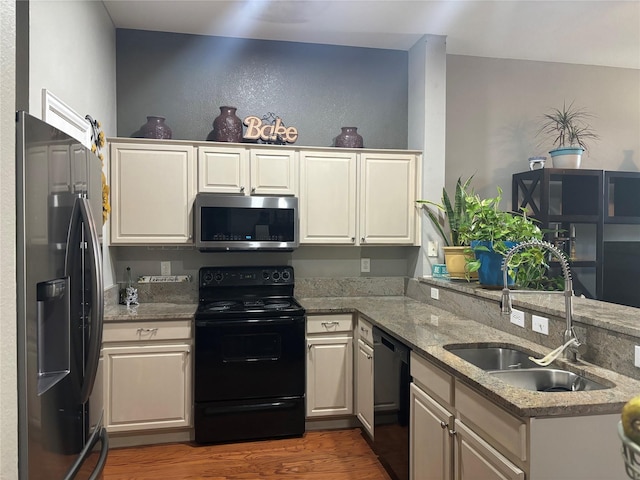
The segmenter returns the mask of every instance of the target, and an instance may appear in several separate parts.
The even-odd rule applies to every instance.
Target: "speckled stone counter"
[[[421,302],[400,296],[381,297],[331,297],[298,299],[307,310],[308,314],[321,313],[360,312],[369,321],[402,340],[416,352],[474,388],[498,405],[520,417],[566,416],[619,413],[626,401],[640,393],[640,381],[582,362],[567,365],[560,359],[558,365],[613,387],[605,390],[572,392],[534,392],[511,386],[452,354],[443,347],[447,345],[487,343],[493,346],[515,346],[541,358],[551,350],[535,343]]]
[[[155,321],[185,319],[193,319],[197,304],[152,303],[143,303],[136,306],[135,305],[128,307],[124,305],[111,305],[105,306],[104,317],[105,322],[126,321]]]

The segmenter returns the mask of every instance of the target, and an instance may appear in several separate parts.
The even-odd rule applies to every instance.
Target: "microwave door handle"
[[[79,246],[81,242],[82,222],[86,228],[89,263],[91,283],[91,299],[90,310],[91,314],[90,333],[87,357],[85,367],[85,373],[82,385],[80,400],[82,403],[87,402],[91,393],[97,372],[102,339],[104,304],[104,299],[102,273],[102,267],[98,237],[89,202],[87,198],[77,198],[74,206],[68,240],[65,270],[67,275],[73,275],[72,266],[75,258],[81,251]]]

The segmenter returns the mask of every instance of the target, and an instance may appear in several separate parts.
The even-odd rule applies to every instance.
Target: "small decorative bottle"
[[[138,305],[138,295],[137,288],[134,287],[132,278],[131,269],[130,267],[126,267],[124,281],[125,279],[124,287],[120,291],[120,303],[128,306],[132,305]]]

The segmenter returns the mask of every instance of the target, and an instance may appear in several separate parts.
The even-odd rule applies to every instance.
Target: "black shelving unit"
[[[640,269],[640,227],[621,240],[607,233],[608,225],[640,225],[640,172],[625,172],[581,169],[564,169],[544,168],[515,174],[512,178],[512,210],[517,211],[525,210],[529,216],[538,220],[542,229],[546,231],[545,239],[563,249],[570,260],[576,294],[630,305],[636,302],[640,303],[640,288],[635,291],[637,273]],[[631,260],[620,260],[623,251],[629,252]]]

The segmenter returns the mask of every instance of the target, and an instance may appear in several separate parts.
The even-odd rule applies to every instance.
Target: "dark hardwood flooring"
[[[111,449],[104,472],[104,480],[121,480],[198,479],[231,480],[272,479],[294,480],[390,480],[388,476],[358,429],[309,432],[299,438],[205,446],[177,443],[151,446]]]

